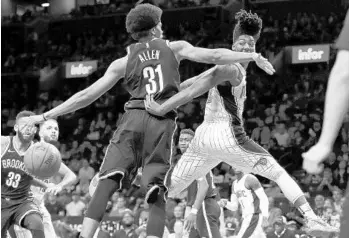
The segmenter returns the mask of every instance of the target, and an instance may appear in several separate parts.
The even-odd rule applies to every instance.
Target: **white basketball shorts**
[[[194,137],[188,149],[182,156],[169,174],[171,174],[171,179],[167,185],[169,188],[169,196],[172,197],[176,196],[185,189],[195,180],[207,174],[212,169],[220,163],[224,162],[230,165],[234,168],[242,171],[246,173],[253,173],[258,174],[271,180],[276,180],[284,170],[268,152],[262,147],[246,136],[241,127],[235,128],[228,122],[203,122],[197,129]]]

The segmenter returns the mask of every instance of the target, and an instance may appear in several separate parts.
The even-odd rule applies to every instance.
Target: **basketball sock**
[[[165,222],[166,213],[165,208],[165,202],[163,192],[162,190],[158,195],[158,197],[154,203],[150,205],[150,210],[149,217],[146,230],[147,236],[162,237],[164,232]]]

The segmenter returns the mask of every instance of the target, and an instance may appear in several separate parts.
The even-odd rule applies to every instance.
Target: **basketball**
[[[41,143],[36,143],[31,146],[27,151],[24,156],[24,163],[29,173],[34,176],[40,179],[45,179],[49,178],[53,176],[58,172],[61,165],[61,157],[60,153],[56,147],[51,144],[44,142],[39,142]]]

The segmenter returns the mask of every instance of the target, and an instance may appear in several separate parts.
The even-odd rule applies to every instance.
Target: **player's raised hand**
[[[322,172],[323,168],[324,167],[322,162],[328,157],[332,150],[331,146],[324,145],[318,143],[312,147],[306,152],[302,154],[303,159],[303,169],[312,174],[318,174]]]
[[[253,59],[256,63],[259,68],[260,68],[270,75],[273,75],[275,72],[275,70],[270,62],[260,54],[257,54]]]
[[[154,115],[159,116],[163,116],[164,114],[161,109],[161,105],[159,104],[154,100],[152,95],[147,95],[146,98],[146,100],[144,100],[145,108],[148,112]]]

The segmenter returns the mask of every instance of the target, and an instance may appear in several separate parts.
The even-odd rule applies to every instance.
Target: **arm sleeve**
[[[338,48],[340,50],[348,50],[349,52],[349,9],[346,15],[346,19],[345,19],[343,27],[341,32],[337,40],[336,44],[336,48]]]
[[[263,189],[264,188],[259,188],[253,192],[257,195],[260,200],[260,206],[261,212],[264,218],[269,216],[269,203],[268,198],[265,193]]]

